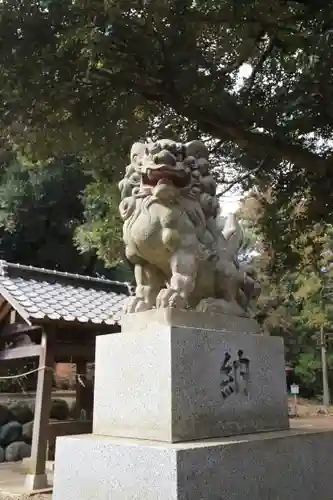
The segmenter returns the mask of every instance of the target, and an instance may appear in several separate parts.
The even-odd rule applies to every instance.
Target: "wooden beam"
[[[37,326],[32,326],[22,323],[17,323],[15,324],[9,324],[5,326],[4,327],[0,332],[0,338],[9,339],[15,338],[16,337],[22,334],[28,334],[34,333],[41,332],[42,328],[42,327],[35,325]]]
[[[0,293],[5,299],[18,313],[24,320],[27,324],[31,325],[32,324],[29,318],[29,316],[27,312],[11,294],[4,287],[0,285]]]
[[[10,312],[10,318],[9,322],[10,324],[14,324],[16,322],[17,314],[16,310],[14,309],[13,308]]]
[[[92,420],[75,420],[73,421],[65,421],[53,422],[49,423],[48,430],[48,436],[49,460],[54,460],[56,442],[56,438],[60,436],[72,435],[85,434],[92,434]]]
[[[86,434],[92,434],[92,420],[74,420],[72,421],[66,421],[50,422],[48,426],[48,439],[55,439],[59,436],[71,435]]]
[[[51,321],[54,327],[59,331],[66,332],[70,338],[72,337],[74,332],[80,335],[85,332],[93,337],[100,335],[115,333],[119,333],[121,330],[121,326],[118,324],[112,325],[108,325],[104,323],[100,324],[90,323],[81,323],[78,321],[65,321],[60,319],[58,320],[51,320],[47,318],[35,319],[31,319],[32,324],[46,325],[50,325]]]
[[[1,307],[0,312],[0,322],[8,315],[12,307],[8,302],[5,302],[3,306]]]
[[[42,347],[39,345],[30,344],[32,345],[28,345],[19,347],[7,348],[0,351],[0,361],[18,360],[19,359],[38,357],[42,354]]]
[[[75,383],[76,393],[76,397],[73,417],[79,419],[81,415],[81,410],[83,409],[83,405],[84,391],[85,387],[81,384],[85,384],[86,372],[86,361],[84,360],[75,358],[74,361],[76,365],[76,379]]]
[[[25,485],[30,490],[46,488],[48,485],[46,471],[47,446],[48,426],[51,407],[54,355],[55,333],[51,331],[47,333],[43,330],[41,341],[42,352],[39,361],[39,367],[35,407],[31,456],[29,471],[30,472],[26,477]]]
[[[54,356],[57,361],[64,362],[68,359],[72,358],[76,358],[87,361],[93,361],[95,357],[95,345],[91,344],[90,345],[70,344],[62,344],[60,343],[55,345]]]

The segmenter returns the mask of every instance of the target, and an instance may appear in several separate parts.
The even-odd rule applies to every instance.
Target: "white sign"
[[[294,395],[298,395],[299,393],[299,386],[295,384],[292,384],[291,387],[291,394]]]

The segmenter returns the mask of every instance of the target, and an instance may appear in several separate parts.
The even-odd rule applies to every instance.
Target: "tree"
[[[275,266],[276,255],[271,245],[267,244],[260,225],[263,207],[258,196],[249,196],[244,200],[240,211],[240,215],[253,235],[252,239],[253,247],[251,265],[255,268],[263,289],[260,299],[258,319],[269,334],[282,336],[285,342],[287,362],[293,366],[295,374],[301,384],[303,395],[319,395],[322,390],[322,380],[320,352],[319,348],[321,327],[326,332],[332,332],[333,316],[332,296],[333,292],[333,227],[328,224],[323,224],[300,236],[293,241],[291,251],[297,264],[293,270],[286,266]],[[333,387],[333,353],[329,342],[328,359],[330,387]]]
[[[68,156],[50,160],[43,164],[32,164],[10,150],[0,156],[0,259],[23,264],[83,274],[104,276],[121,281],[131,281],[131,275],[124,265],[106,269],[105,264],[115,263],[119,257],[120,249],[120,231],[121,225],[118,219],[118,207],[112,203],[115,188],[104,184],[97,189],[91,175],[86,174],[82,164],[74,157]],[[0,380],[0,390],[10,392],[35,389],[37,373],[24,380],[16,379]],[[1,375],[10,376],[36,368],[36,362],[29,362],[15,369],[3,368]],[[99,232],[99,224],[106,227],[101,238]],[[106,196],[105,206],[100,202],[101,194]],[[80,238],[74,241],[76,231]],[[80,246],[79,239],[83,240]]]
[[[75,272],[83,272],[88,269],[91,263],[91,254],[80,255],[75,246],[73,240],[75,230],[84,220],[84,207],[81,199],[83,191],[90,179],[83,171],[82,166],[75,158],[67,157],[52,160],[43,166],[38,165],[32,166],[22,159],[12,156],[8,164],[3,163],[0,172],[0,255],[2,259],[30,265]]]
[[[202,134],[211,146],[216,164],[222,163],[223,169],[233,168],[240,176],[242,186],[270,187],[274,192],[274,211],[288,205],[291,198],[304,201],[303,214],[294,222],[304,227],[332,216],[333,171],[332,166],[332,114],[333,2],[325,0],[232,1],[146,0],[4,0],[1,4],[0,32],[1,136],[3,146],[10,142],[39,157],[72,152],[99,162],[99,169],[111,177],[117,174],[132,141],[145,137],[164,135],[189,139]]]
[[[116,265],[122,255],[122,239],[121,230],[122,224],[118,211],[119,196],[117,186],[101,180],[94,180],[91,174],[87,174],[85,167],[76,157],[68,156],[58,159],[54,158],[42,164],[33,164],[13,153],[7,152],[0,159],[0,258],[10,261],[71,272],[103,275],[107,273],[105,266]]]
[[[120,198],[118,188],[115,184],[109,184],[100,181],[98,182],[93,182],[86,187],[83,198],[85,207],[84,214],[84,222],[75,230],[75,240],[82,253],[94,251],[101,260],[108,264],[115,264],[122,255],[123,246],[122,237],[122,221],[118,209]]]

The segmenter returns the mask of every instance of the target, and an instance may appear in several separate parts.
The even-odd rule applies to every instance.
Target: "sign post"
[[[291,389],[291,393],[294,397],[294,416],[297,416],[297,406],[299,390],[299,385],[295,384],[292,384],[290,388]]]
[[[328,369],[327,356],[328,338],[328,334],[325,334],[323,327],[321,327],[320,334],[320,346],[321,350],[322,368],[323,392],[323,405],[324,413],[328,414],[328,410],[330,402],[330,395],[328,379]]]

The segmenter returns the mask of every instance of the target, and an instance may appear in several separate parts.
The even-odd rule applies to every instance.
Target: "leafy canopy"
[[[244,187],[255,185],[273,188],[275,195],[274,209],[289,203],[289,199],[304,200],[305,209],[301,220],[304,224],[331,218],[333,203],[332,139],[333,39],[333,2],[326,0],[253,0],[221,0],[217,1],[185,0],[4,0],[0,6],[0,44],[1,140],[18,144],[29,154],[44,155],[75,152],[86,158],[99,159],[98,169],[110,179],[117,174],[132,141],[149,136],[163,135],[190,138],[202,134],[212,143],[215,157],[223,163],[223,168],[232,167],[242,175]]]
[[[0,257],[9,261],[72,272],[88,272],[91,261],[91,254],[82,255],[76,248],[73,241],[74,232],[84,221],[84,209],[82,194],[90,178],[83,173],[82,165],[75,158],[69,157],[51,160],[42,166],[29,164],[27,161],[13,154],[7,156],[7,163],[3,156],[0,172]]]
[[[263,208],[260,197],[251,195],[244,200],[239,214],[245,223],[246,232],[250,234],[250,247],[247,252],[251,265],[256,271],[263,288],[259,303],[259,311],[258,318],[267,334],[284,336],[287,362],[292,365],[300,383],[304,395],[319,395],[322,389],[320,352],[319,347],[320,329],[329,334],[328,357],[330,384],[333,385],[333,352],[332,347],[333,301],[333,227],[329,224],[318,225],[294,240],[291,249],[295,264],[293,269],[280,265],[276,267],[276,260],[280,263],[283,259],[276,256],[276,251],[263,235],[260,223]]]
[[[83,214],[84,220],[82,224],[77,227],[73,236],[76,243],[82,253],[86,253],[93,252],[102,261],[108,265],[117,263],[123,255],[122,228],[122,221],[119,214],[118,207],[120,200],[118,188],[116,184],[110,184],[100,181],[94,181],[87,186],[84,192],[83,201],[85,207]]]

